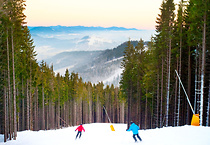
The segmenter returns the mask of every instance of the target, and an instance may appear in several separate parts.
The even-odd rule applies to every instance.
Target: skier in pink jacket
[[[78,131],[78,132],[76,136],[76,140],[79,134],[79,139],[81,137],[82,133],[83,130],[85,133],[85,130],[83,126],[82,125],[81,123],[80,126],[77,127],[75,131],[79,130]]]

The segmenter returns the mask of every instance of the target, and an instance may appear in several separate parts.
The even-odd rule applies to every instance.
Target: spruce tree
[[[127,97],[128,109],[127,122],[128,122],[127,126],[129,129],[129,122],[132,120],[131,115],[131,103],[133,88],[133,71],[134,63],[133,65],[134,57],[134,49],[133,44],[132,46],[130,39],[127,43],[127,47],[125,48],[123,61],[122,61],[121,65],[123,69],[124,69],[122,74],[122,78],[120,82],[122,91],[124,92]]]

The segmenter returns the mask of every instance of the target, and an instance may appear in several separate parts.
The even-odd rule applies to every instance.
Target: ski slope
[[[3,141],[3,135],[0,135],[0,145],[130,145],[134,144],[134,145],[138,144],[145,145],[210,145],[210,127],[183,126],[181,127],[166,127],[159,129],[139,130],[139,134],[143,141],[135,143],[132,137],[132,132],[127,132],[126,130],[127,124],[113,124],[115,131],[111,131],[110,124],[106,123],[96,123],[92,124],[85,124],[83,125],[86,131],[82,133],[82,138],[75,140],[76,133],[75,130],[77,126],[73,127],[70,127],[62,129],[55,130],[41,131],[28,131],[18,132],[18,136],[16,140],[9,141],[5,143]]]

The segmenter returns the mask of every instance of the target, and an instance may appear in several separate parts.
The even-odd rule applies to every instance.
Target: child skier
[[[77,139],[78,136],[78,134],[80,139],[81,135],[83,130],[85,133],[85,130],[83,126],[82,125],[81,123],[80,126],[77,127],[75,131],[78,130],[78,132],[75,139]]]
[[[130,124],[131,124],[129,129],[125,131],[132,131],[133,133],[133,137],[135,141],[136,143],[137,141],[137,140],[135,136],[137,136],[137,137],[141,142],[142,140],[139,135],[138,132],[139,128],[135,123],[131,121]]]

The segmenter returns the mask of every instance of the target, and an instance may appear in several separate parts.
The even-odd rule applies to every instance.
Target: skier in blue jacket
[[[141,142],[142,140],[139,135],[138,132],[139,128],[140,129],[135,123],[131,121],[131,123],[129,124],[131,124],[129,129],[126,131],[132,131],[133,133],[133,137],[136,143],[137,141],[137,140],[135,136],[137,136],[137,137]]]

